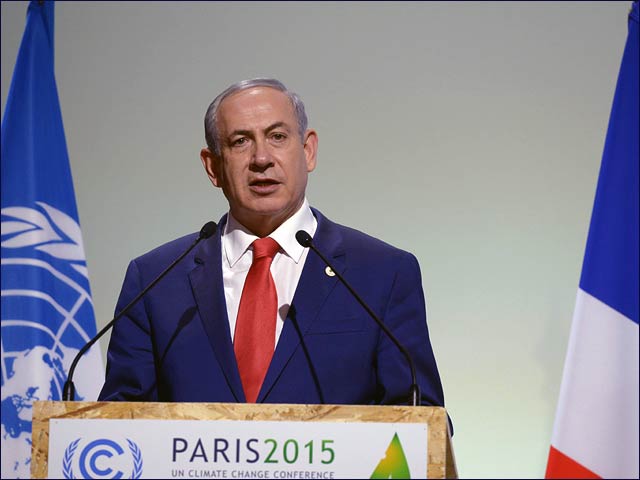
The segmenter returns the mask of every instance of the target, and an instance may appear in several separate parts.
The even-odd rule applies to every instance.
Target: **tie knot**
[[[280,246],[275,240],[269,237],[265,237],[255,240],[253,243],[253,256],[254,260],[259,258],[268,257],[272,259],[279,250]]]

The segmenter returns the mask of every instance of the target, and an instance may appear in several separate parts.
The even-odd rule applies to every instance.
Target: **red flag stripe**
[[[596,479],[603,478],[553,447],[551,445],[545,476],[546,479]]]

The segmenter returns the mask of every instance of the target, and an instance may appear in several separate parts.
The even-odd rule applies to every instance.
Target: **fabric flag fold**
[[[30,478],[32,405],[35,400],[59,400],[71,361],[82,345],[97,333],[84,251],[54,74],[54,3],[33,1],[28,6],[26,24],[8,96],[1,129],[1,397],[1,478]],[[104,372],[99,347],[95,346],[80,363],[76,377],[78,399],[96,400]]]
[[[639,67],[638,4],[635,0],[628,18],[628,35],[617,84],[606,138],[565,364],[545,478],[639,478],[639,229],[639,163],[640,159],[639,138]]]

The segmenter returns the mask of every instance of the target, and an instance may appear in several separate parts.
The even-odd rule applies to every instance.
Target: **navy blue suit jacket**
[[[99,396],[100,400],[179,401],[188,402],[245,402],[230,334],[222,278],[221,231],[224,217],[216,235],[202,242],[124,317],[116,323],[109,346],[106,381]],[[258,398],[257,403],[406,404],[411,381],[409,368],[403,356],[336,277],[327,275],[324,264],[314,252],[309,252],[295,295]],[[355,230],[334,223],[313,209],[318,222],[314,242],[412,354],[415,362],[423,404],[444,406],[443,392],[427,329],[424,297],[418,263],[414,256]],[[164,245],[132,261],[129,266],[116,310],[120,310],[195,240],[196,235],[189,235]]]

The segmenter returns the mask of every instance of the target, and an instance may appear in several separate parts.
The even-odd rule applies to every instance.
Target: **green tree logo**
[[[397,433],[396,433],[390,443],[386,451],[384,458],[382,458],[371,475],[370,479],[406,479],[411,478],[408,463]]]

